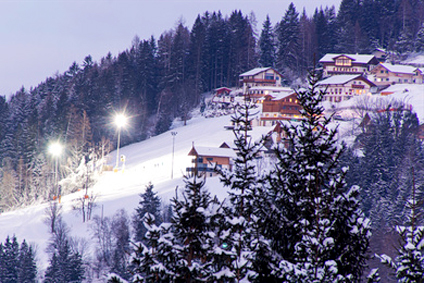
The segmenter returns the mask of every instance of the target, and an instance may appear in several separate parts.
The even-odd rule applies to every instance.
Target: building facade
[[[239,82],[242,87],[244,96],[245,95],[249,94],[249,89],[253,87],[282,87],[282,83],[283,77],[279,72],[274,69],[270,67],[266,67],[264,68],[256,68],[244,73],[239,76]]]
[[[187,167],[186,170],[189,173],[197,172],[197,173],[212,177],[216,174],[214,170],[215,166],[218,168],[232,170],[233,163],[233,159],[236,158],[236,154],[234,150],[228,147],[227,143],[223,143],[220,147],[216,148],[210,147],[198,147],[193,145],[192,148],[188,154],[189,156],[193,156],[192,162],[193,166],[191,167]]]
[[[290,94],[278,95],[265,95],[262,101],[262,114],[260,120],[260,126],[271,126],[276,125],[278,121],[289,120],[299,120],[302,118],[300,112],[301,107],[297,98],[297,94],[292,91]]]
[[[376,85],[381,86],[386,86],[394,84],[423,84],[423,71],[419,68],[413,66],[405,65],[397,65],[385,63],[379,63],[371,72],[370,78]]]
[[[377,91],[377,86],[362,75],[337,75],[328,78],[321,81],[317,85],[318,89],[325,92],[324,100],[332,102],[339,102],[350,99],[352,97],[356,96],[369,95]]]
[[[323,58],[319,60],[323,67],[323,77],[334,76],[332,75],[350,74],[365,75],[369,73],[373,68],[379,64],[379,60],[373,55],[359,54],[331,54],[326,54]]]

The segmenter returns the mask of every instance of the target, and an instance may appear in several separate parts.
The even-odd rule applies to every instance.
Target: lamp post
[[[115,118],[114,122],[118,129],[118,134],[117,147],[116,164],[115,168],[116,172],[118,170],[119,162],[119,154],[120,142],[120,138],[121,128],[125,126],[127,122],[127,117],[123,114],[117,114],[115,117]]]
[[[173,140],[172,155],[172,164],[171,175],[171,179],[173,179],[173,175],[174,159],[174,149],[175,141],[175,137],[177,134],[177,132],[176,131],[172,131],[171,134],[173,136]]]
[[[60,203],[60,199],[58,185],[58,162],[59,158],[62,153],[63,149],[63,147],[59,142],[55,142],[51,144],[50,145],[48,150],[55,160],[54,179],[55,188],[55,192]]]

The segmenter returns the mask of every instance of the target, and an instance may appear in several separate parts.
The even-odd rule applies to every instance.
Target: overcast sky
[[[190,30],[197,15],[202,14],[206,11],[220,11],[225,15],[230,15],[233,10],[238,9],[246,15],[253,11],[258,21],[257,29],[260,30],[268,13],[273,24],[281,20],[290,2],[294,3],[298,11],[305,9],[310,16],[317,6],[335,6],[337,11],[341,0],[208,0],[0,0],[0,95],[8,96],[23,86],[27,89],[37,86],[42,81],[58,72],[63,74],[75,60],[80,65],[86,55],[91,55],[96,62],[110,51],[115,56],[129,47],[133,38],[136,34],[142,39],[146,39],[153,35],[157,39],[163,31],[173,28],[181,17]]]

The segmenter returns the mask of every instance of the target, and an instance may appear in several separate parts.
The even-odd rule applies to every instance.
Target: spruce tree
[[[423,23],[416,36],[414,43],[414,47],[416,52],[424,52],[424,23]]]
[[[226,219],[229,232],[227,241],[228,249],[234,249],[230,269],[235,275],[236,282],[240,282],[256,276],[254,270],[259,273],[260,263],[263,259],[259,255],[264,247],[261,236],[255,228],[259,228],[253,223],[255,219],[255,206],[261,205],[256,189],[259,179],[258,169],[255,160],[263,146],[264,138],[257,142],[253,141],[252,136],[248,133],[251,129],[252,117],[255,113],[256,104],[246,99],[244,103],[236,108],[236,113],[232,118],[232,122],[235,126],[234,132],[235,138],[234,142],[238,153],[234,161],[234,166],[233,171],[228,171],[220,170],[221,180],[225,186],[229,188],[229,193],[230,205],[227,205],[226,215]]]
[[[172,219],[172,223],[173,233],[175,237],[175,243],[174,247],[176,255],[176,260],[174,268],[175,278],[176,282],[202,282],[210,280],[211,272],[211,263],[209,257],[209,253],[214,243],[214,234],[211,228],[211,213],[212,205],[217,203],[217,200],[212,198],[205,188],[205,179],[195,175],[192,177],[186,177],[185,181],[186,185],[181,198],[177,196],[172,200],[174,207],[174,215]]]
[[[276,32],[278,41],[277,54],[277,68],[281,71],[290,71],[294,73],[293,79],[298,77],[299,73],[300,55],[299,50],[300,52],[300,40],[299,35],[300,31],[299,14],[296,9],[293,3],[290,3],[289,7],[288,7],[282,20],[276,28]]]
[[[11,238],[8,236],[3,246],[2,264],[1,265],[2,269],[1,271],[2,275],[1,282],[10,283],[17,282],[18,278],[19,270],[19,244],[15,236]]]
[[[44,281],[46,283],[59,283],[72,282],[77,283],[82,282],[85,278],[85,271],[81,254],[73,250],[70,244],[68,235],[69,231],[66,225],[60,217],[54,230],[52,233],[50,242],[47,250],[51,255],[48,266],[45,272]]]
[[[28,245],[25,240],[24,240],[21,245],[19,252],[19,259],[18,278],[18,282],[27,283],[35,283],[37,278],[37,267],[35,261],[35,254],[31,246]]]
[[[129,268],[130,238],[129,223],[130,222],[126,213],[125,210],[121,209],[113,216],[111,227],[112,227],[112,234],[113,240],[112,247],[111,262],[110,271],[117,274],[126,280],[130,279]]]
[[[382,263],[388,266],[396,275],[398,282],[424,282],[424,264],[423,266],[424,258],[424,227],[422,224],[422,215],[417,209],[422,205],[417,196],[418,191],[415,186],[415,182],[413,182],[411,196],[406,205],[409,210],[409,214],[405,225],[400,225],[396,226],[396,230],[399,234],[401,238],[401,246],[397,248],[398,255],[394,260],[389,256],[385,254],[381,255],[375,255],[380,259]],[[413,168],[411,168],[413,176],[415,176]]]
[[[144,225],[143,220],[146,214],[149,213],[151,218],[153,218],[156,225],[159,225],[162,221],[160,212],[161,210],[161,202],[160,197],[158,197],[156,192],[153,192],[153,184],[150,183],[146,186],[144,194],[140,194],[140,198],[139,205],[135,210],[136,211],[133,216],[133,220],[132,222],[135,233],[134,236],[134,241],[138,242],[143,240],[147,230]]]
[[[273,260],[269,263],[273,274],[284,282],[342,282],[351,280],[355,282],[360,280],[365,264],[370,228],[369,221],[360,210],[357,187],[348,188],[344,182],[346,170],[339,167],[340,158],[343,148],[337,142],[336,137],[337,129],[330,130],[328,126],[330,121],[323,116],[324,107],[320,106],[324,93],[315,89],[319,77],[313,69],[309,77],[310,86],[306,91],[297,91],[297,97],[302,108],[301,113],[304,118],[297,124],[283,125],[287,138],[288,148],[280,145],[276,151],[277,163],[264,184],[266,196],[261,215],[263,234],[271,242]]]
[[[275,63],[275,51],[274,34],[270,20],[269,15],[267,15],[267,17],[264,23],[263,24],[263,28],[260,37],[259,41],[260,55],[259,62],[261,66],[266,67],[274,67]]]

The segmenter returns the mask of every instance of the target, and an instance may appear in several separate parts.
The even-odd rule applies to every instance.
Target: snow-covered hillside
[[[124,208],[130,216],[139,202],[139,194],[144,192],[145,186],[151,181],[154,186],[154,190],[158,192],[164,203],[168,203],[170,198],[174,196],[176,187],[184,187],[182,177],[186,168],[191,165],[188,155],[193,143],[198,146],[219,147],[224,141],[231,145],[234,138],[232,131],[225,130],[224,126],[230,124],[230,115],[216,118],[207,118],[199,117],[191,119],[185,127],[180,123],[176,123],[171,131],[177,132],[175,139],[175,149],[173,177],[171,180],[173,136],[170,131],[142,142],[134,144],[121,148],[120,153],[126,156],[125,170],[118,172],[104,172],[92,190],[93,194],[97,196],[96,207],[93,214],[111,216],[119,209]],[[43,271],[49,262],[45,250],[49,238],[48,227],[43,222],[46,217],[46,209],[49,204],[40,204],[26,208],[0,214],[0,243],[9,235],[16,235],[20,242],[24,239],[37,246],[38,266]],[[76,199],[82,197],[83,191],[62,197],[61,203],[63,207],[63,218],[71,229],[71,235],[86,238],[89,242],[91,238],[89,228],[90,222],[82,223],[82,216],[72,209]],[[424,85],[395,85],[386,90],[394,91],[392,95],[387,96],[383,99],[397,98],[413,105],[413,110],[417,112],[421,123],[424,121]],[[226,192],[217,178],[208,178],[207,186],[213,193],[225,198]],[[254,127],[252,135],[257,138],[270,131],[273,127]],[[111,152],[109,159],[109,164],[114,165],[116,152]],[[346,101],[345,108],[349,108],[355,101]],[[351,127],[347,122],[343,122],[346,127],[340,127],[344,129]]]
[[[230,116],[206,119],[202,117],[191,119],[186,126],[174,125],[172,131],[176,131],[175,143],[174,170],[173,177],[171,181],[172,159],[172,136],[170,131],[142,142],[130,145],[120,149],[119,155],[126,155],[126,162],[124,172],[103,172],[94,188],[88,192],[97,196],[96,207],[92,215],[101,215],[102,211],[104,216],[112,216],[118,210],[123,208],[127,211],[128,215],[132,215],[139,200],[139,194],[144,192],[146,185],[150,182],[154,184],[154,189],[162,199],[164,203],[169,203],[170,198],[174,197],[176,186],[183,187],[184,183],[182,179],[185,169],[191,165],[188,155],[193,143],[198,146],[219,147],[224,141],[231,145],[234,138],[232,131],[224,130],[224,125],[230,125]],[[9,235],[16,235],[20,243],[25,238],[28,242],[36,245],[39,260],[38,265],[40,269],[45,269],[49,261],[45,251],[49,238],[49,229],[43,222],[46,217],[46,209],[49,204],[43,204],[0,214],[0,243]],[[82,197],[85,192],[80,192],[62,197],[63,215],[64,220],[71,229],[71,236],[85,237],[88,241],[91,237],[89,229],[90,222],[82,223],[82,216],[72,209],[76,199]],[[207,185],[213,193],[223,197],[226,193],[220,184],[218,178],[208,178]],[[272,129],[268,127],[256,127],[252,133],[255,137],[259,137]],[[116,151],[110,153],[109,161],[111,165],[115,163]]]

